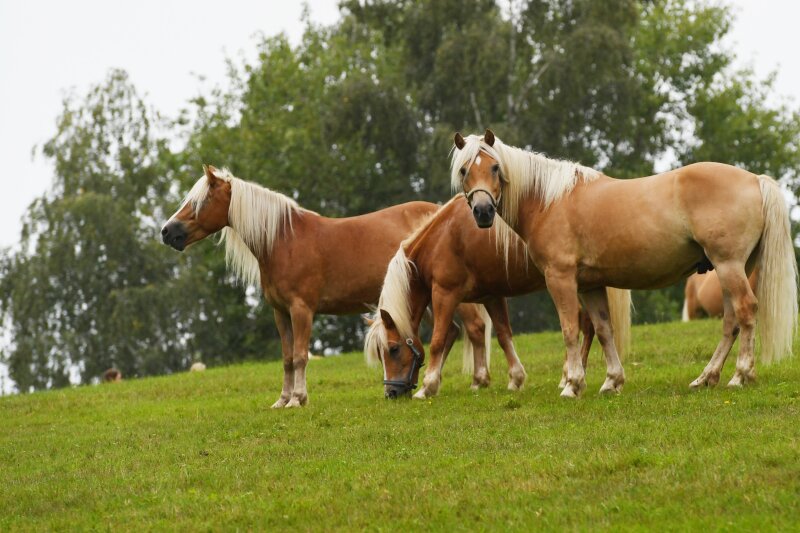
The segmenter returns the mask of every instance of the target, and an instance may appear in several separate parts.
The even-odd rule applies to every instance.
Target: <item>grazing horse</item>
[[[163,242],[181,251],[191,244],[219,231],[225,244],[226,263],[244,283],[255,286],[260,284],[265,298],[273,308],[275,320],[281,338],[284,374],[282,393],[272,408],[301,406],[307,404],[306,370],[313,317],[316,313],[345,314],[365,311],[377,302],[386,267],[400,242],[420,223],[420,219],[435,212],[438,205],[422,202],[412,202],[351,218],[331,219],[302,208],[293,200],[284,195],[238,178],[209,166],[187,195],[183,204],[161,229]]]
[[[686,280],[685,291],[685,296],[682,314],[682,321],[687,322],[700,317],[703,313],[710,317],[721,317],[724,311],[722,290],[719,278],[713,270],[704,274],[694,273]],[[747,279],[751,288],[755,293],[758,273],[756,268]]]
[[[612,179],[595,170],[505,145],[488,129],[483,137],[456,135],[451,164],[451,186],[463,191],[472,208],[477,226],[490,227],[497,212],[526,242],[532,259],[542,273],[557,309],[568,354],[568,376],[562,397],[578,397],[586,386],[577,345],[579,300],[588,309],[605,351],[614,350],[613,342],[604,342],[599,323],[607,322],[605,286],[633,289],[651,289],[671,285],[693,272],[716,268],[723,291],[723,336],[708,365],[690,386],[715,385],[733,343],[741,331],[740,349],[735,372],[728,385],[740,386],[755,379],[754,352],[757,307],[761,310],[758,322],[762,356],[765,362],[792,354],[792,342],[797,320],[797,268],[790,231],[788,209],[779,187],[773,179],[720,163],[698,163],[653,176],[627,180]],[[757,265],[759,270],[757,300],[746,278]]]
[[[505,354],[509,369],[509,389],[517,390],[524,384],[526,374],[514,348],[505,298],[545,289],[545,278],[530,262],[523,242],[503,223],[496,224],[493,230],[482,230],[474,227],[470,210],[463,196],[456,196],[404,241],[389,265],[378,305],[379,310],[365,337],[365,351],[368,361],[381,361],[384,369],[385,395],[390,398],[409,392],[416,383],[424,352],[418,333],[420,321],[428,305],[432,305],[434,321],[430,363],[423,379],[423,386],[413,397],[422,399],[437,394],[441,383],[441,374],[447,342],[455,333],[451,320],[456,306],[463,301],[483,303],[497,331],[498,340]],[[630,291],[611,290],[612,310],[620,347],[627,345],[630,329]],[[585,322],[582,361],[584,368],[594,332],[589,321]],[[475,387],[488,384],[489,375],[481,376],[476,375]],[[609,361],[610,368],[619,362]]]

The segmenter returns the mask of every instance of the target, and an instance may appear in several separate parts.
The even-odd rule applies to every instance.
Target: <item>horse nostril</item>
[[[162,237],[166,237],[169,231],[166,226],[162,228],[161,233]]]
[[[395,389],[391,389],[385,393],[385,397],[388,399],[396,399],[397,395],[397,391]]]

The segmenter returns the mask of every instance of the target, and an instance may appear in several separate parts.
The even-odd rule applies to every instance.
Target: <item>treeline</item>
[[[184,369],[196,358],[213,365],[247,359],[279,357],[279,345],[271,314],[257,296],[237,287],[225,271],[222,251],[206,241],[181,255],[160,244],[157,231],[206,163],[228,167],[236,175],[294,196],[302,205],[329,216],[349,216],[416,199],[439,201],[448,199],[447,156],[454,131],[475,132],[490,126],[507,142],[558,157],[574,159],[620,178],[651,174],[656,164],[680,165],[700,160],[724,161],[795,184],[800,163],[800,115],[774,97],[771,81],[732,67],[733,53],[720,44],[732,21],[731,10],[714,2],[679,0],[529,0],[500,5],[490,0],[367,1],[343,0],[338,24],[320,28],[306,20],[304,37],[296,47],[283,35],[262,38],[254,63],[230,64],[230,77],[207,95],[190,100],[181,116],[164,119],[144,102],[125,73],[116,70],[87,94],[66,98],[54,135],[41,152],[54,163],[53,189],[29,206],[17,251],[5,253],[0,263],[0,313],[13,341],[2,354],[20,391],[67,385],[71,369],[89,381],[113,365],[128,376],[159,374]],[[361,325],[356,317],[317,319],[313,351],[359,348]],[[678,288],[635,294],[637,321],[671,320],[679,315],[682,289]],[[513,302],[513,321],[517,332],[558,327],[548,296],[538,295]]]

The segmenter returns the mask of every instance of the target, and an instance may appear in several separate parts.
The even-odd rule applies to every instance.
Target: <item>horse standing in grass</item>
[[[412,202],[351,218],[331,219],[302,208],[293,200],[281,194],[207,166],[204,174],[189,192],[183,204],[162,228],[162,240],[178,251],[218,231],[225,243],[227,264],[243,282],[253,285],[260,284],[266,299],[274,309],[275,321],[281,337],[284,374],[282,393],[272,408],[301,406],[308,402],[305,371],[314,313],[345,314],[367,311],[369,305],[377,302],[387,265],[400,243],[424,217],[437,211],[438,205],[422,202]],[[466,321],[478,316],[476,309],[462,308]]]
[[[685,290],[685,296],[682,314],[682,321],[687,322],[700,317],[703,313],[710,317],[721,317],[724,311],[722,290],[719,278],[713,270],[703,274],[697,273],[692,274],[686,281]],[[747,279],[751,288],[755,294],[758,272],[756,268]]]
[[[432,306],[434,319],[430,363],[423,379],[423,386],[413,397],[424,398],[437,394],[441,383],[441,372],[448,340],[455,334],[451,320],[457,305],[463,301],[483,303],[497,331],[498,340],[505,354],[509,369],[508,389],[517,390],[524,384],[526,374],[514,348],[505,298],[545,289],[544,277],[529,260],[524,243],[503,223],[497,223],[492,231],[475,228],[466,199],[457,195],[403,242],[389,265],[378,305],[379,310],[365,337],[365,351],[368,361],[381,361],[384,371],[385,396],[392,398],[409,391],[416,383],[424,352],[418,333],[420,322],[428,305]],[[630,291],[610,289],[611,313],[619,336],[618,347],[628,345],[630,329]],[[583,331],[582,363],[584,367],[594,333],[590,320],[585,320]],[[488,385],[489,375],[476,375],[475,387]],[[622,370],[619,361],[607,360],[609,368]],[[608,391],[619,389],[620,383]]]
[[[723,292],[723,336],[708,365],[690,387],[715,385],[735,339],[741,331],[740,352],[730,386],[741,386],[755,379],[754,358],[756,311],[760,307],[758,326],[763,360],[768,361],[792,354],[792,341],[797,322],[797,270],[790,230],[788,210],[778,184],[771,178],[719,163],[698,163],[646,178],[618,180],[574,163],[550,159],[541,155],[505,145],[488,129],[483,137],[472,135],[465,139],[457,132],[451,164],[451,186],[464,191],[479,227],[491,227],[497,212],[526,242],[534,262],[542,272],[557,309],[568,354],[568,376],[562,396],[577,397],[586,386],[577,346],[579,301],[589,310],[604,350],[615,350],[613,343],[603,338],[607,320],[605,286],[635,289],[652,289],[670,285],[694,272],[716,268]],[[757,299],[746,278],[757,265],[758,270]]]

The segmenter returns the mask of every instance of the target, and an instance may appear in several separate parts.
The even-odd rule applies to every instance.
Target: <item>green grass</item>
[[[597,397],[605,369],[596,347],[591,357],[586,396],[578,401],[560,400],[557,389],[563,350],[559,333],[520,336],[515,340],[529,375],[527,387],[517,394],[505,390],[506,363],[495,346],[492,387],[470,392],[468,377],[459,374],[460,344],[446,370],[440,396],[428,401],[384,401],[379,370],[366,368],[359,353],[309,363],[310,406],[300,410],[270,410],[282,384],[280,363],[249,364],[208,371],[0,399],[0,530],[85,529],[252,530],[407,529],[461,530],[660,529],[786,530],[800,528],[800,359],[759,367],[759,384],[744,390],[715,389],[690,392],[687,386],[701,371],[717,341],[718,321],[635,327],[634,352],[625,362],[628,383],[619,397]],[[728,359],[722,383],[732,376],[735,355]]]

